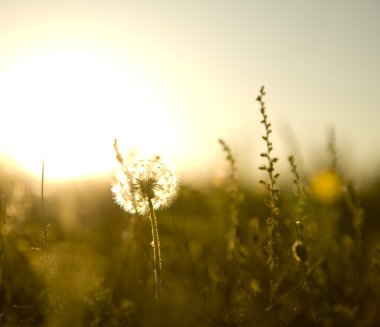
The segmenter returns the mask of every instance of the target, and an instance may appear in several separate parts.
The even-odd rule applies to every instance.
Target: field
[[[221,153],[225,154],[228,171],[225,177],[213,182],[196,185],[179,184],[176,188],[177,194],[168,208],[153,210],[157,218],[160,244],[154,242],[152,251],[151,209],[144,214],[126,212],[117,204],[111,191],[112,179],[81,181],[49,185],[4,165],[0,169],[1,216],[0,263],[0,320],[2,326],[91,326],[95,327],[148,326],[380,326],[380,227],[379,220],[380,178],[374,176],[373,181],[357,190],[351,178],[342,173],[342,165],[332,137],[326,149],[326,165],[309,176],[301,176],[296,157],[278,159],[288,162],[293,184],[285,185],[277,173],[277,160],[272,153],[270,114],[266,112],[263,88],[258,97],[258,116],[262,121],[265,152],[256,154],[262,159],[262,166],[252,168],[263,173],[264,179],[251,181],[254,187],[246,188],[247,181],[242,182],[234,152],[225,141],[219,140]],[[141,184],[141,198],[154,200],[158,193],[154,185]],[[157,256],[157,251],[161,251],[161,262]]]

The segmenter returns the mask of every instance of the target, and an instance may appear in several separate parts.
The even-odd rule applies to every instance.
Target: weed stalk
[[[270,214],[266,221],[267,225],[267,230],[266,257],[267,257],[266,261],[270,274],[270,306],[275,304],[276,281],[277,277],[276,274],[279,263],[279,242],[278,223],[279,211],[278,202],[279,190],[276,186],[279,174],[275,172],[275,165],[279,159],[273,156],[273,145],[270,139],[270,135],[272,132],[271,123],[269,123],[264,100],[265,93],[264,86],[262,86],[259,94],[256,100],[259,102],[262,118],[261,122],[265,128],[265,133],[262,137],[266,145],[266,152],[261,153],[260,156],[266,159],[266,163],[259,167],[260,170],[267,172],[268,180],[260,180],[260,183],[263,184],[269,195],[269,199],[265,199],[265,203],[270,210]]]
[[[6,210],[4,198],[4,197],[3,193],[1,196],[0,219],[0,324],[1,324],[5,302],[5,284],[3,280],[4,269],[5,249],[5,228]]]
[[[226,159],[229,163],[230,167],[230,181],[231,183],[228,192],[230,196],[230,214],[231,222],[230,229],[228,234],[227,257],[231,259],[239,244],[239,239],[237,236],[237,229],[239,224],[238,217],[239,211],[239,207],[243,199],[242,191],[240,191],[237,173],[236,161],[232,153],[231,149],[224,140],[220,139],[218,140],[222,147],[226,155]]]
[[[45,217],[44,198],[44,190],[45,170],[45,162],[43,159],[42,163],[41,182],[41,206],[42,220],[43,228],[44,246],[45,256],[47,263],[48,261],[48,248],[47,229]]]

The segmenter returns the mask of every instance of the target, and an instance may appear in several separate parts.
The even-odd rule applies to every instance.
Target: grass
[[[43,234],[44,248],[46,259],[47,265],[48,263],[48,244],[47,231],[47,227],[45,217],[44,197],[44,193],[45,173],[45,163],[44,159],[42,163],[41,178],[41,214],[42,218]]]
[[[378,218],[380,189],[380,179],[358,191],[352,181],[341,172],[338,152],[334,137],[330,136],[326,153],[326,166],[307,177],[301,175],[295,156],[289,156],[289,172],[293,177],[292,185],[280,184],[271,139],[272,130],[264,100],[264,87],[259,92],[257,118],[262,120],[265,152],[261,153],[264,193],[255,191],[261,186],[258,179],[252,189],[243,189],[239,182],[239,163],[233,155],[233,149],[223,140],[219,140],[228,164],[228,178],[222,182],[198,188],[184,184],[179,188],[175,201],[165,210],[154,208],[154,180],[147,184],[139,177],[140,188],[146,195],[148,211],[138,210],[131,204],[131,213],[123,211],[114,201],[108,180],[62,185],[46,193],[48,187],[42,177],[41,192],[33,192],[29,186],[34,183],[26,176],[13,176],[0,168],[1,213],[0,218],[0,316],[2,326],[91,326],[95,327],[148,326],[379,326],[378,310],[380,303],[380,239]],[[154,248],[162,253],[162,267],[158,268],[157,256],[150,247],[152,232],[149,218],[153,212],[160,228],[160,249]],[[159,268],[162,284],[158,285],[153,272]],[[50,228],[41,227],[41,218],[48,217]],[[158,302],[154,295],[159,287],[163,289]],[[48,275],[45,257],[48,239]],[[117,150],[117,161],[122,164],[123,158]]]

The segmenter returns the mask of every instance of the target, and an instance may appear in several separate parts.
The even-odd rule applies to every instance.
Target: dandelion
[[[121,206],[125,211],[132,214],[149,215],[152,231],[153,242],[152,242],[155,266],[156,302],[161,294],[161,263],[160,246],[157,221],[155,213],[155,210],[169,206],[176,196],[178,183],[178,179],[169,167],[162,162],[159,156],[156,156],[151,159],[138,160],[130,164],[121,156],[117,145],[116,139],[114,145],[116,153],[116,157],[121,165],[119,169],[115,174],[116,182],[111,190],[114,195],[115,202]]]
[[[293,257],[298,261],[303,262],[307,262],[308,258],[308,256],[307,249],[301,241],[298,240],[293,243],[292,248]]]
[[[151,202],[154,210],[167,207],[171,204],[175,197],[177,192],[178,179],[173,173],[168,166],[161,162],[160,158],[157,156],[150,159],[143,159],[130,164],[123,164],[115,174],[116,182],[112,189],[116,203],[120,205],[127,213],[144,215],[149,213],[149,202]]]

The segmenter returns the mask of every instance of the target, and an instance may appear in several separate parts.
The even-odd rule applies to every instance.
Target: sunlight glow
[[[79,177],[108,171],[115,167],[113,148],[113,139],[117,137],[124,148],[133,147],[148,155],[158,152],[162,155],[170,154],[174,146],[169,115],[166,109],[167,105],[154,88],[153,82],[133,65],[119,62],[114,58],[88,52],[59,51],[35,55],[6,67],[0,71],[0,87],[2,91],[0,106],[2,114],[0,134],[0,151],[11,157],[22,166],[34,174],[40,174],[42,159],[46,160],[46,178],[62,179]]]

